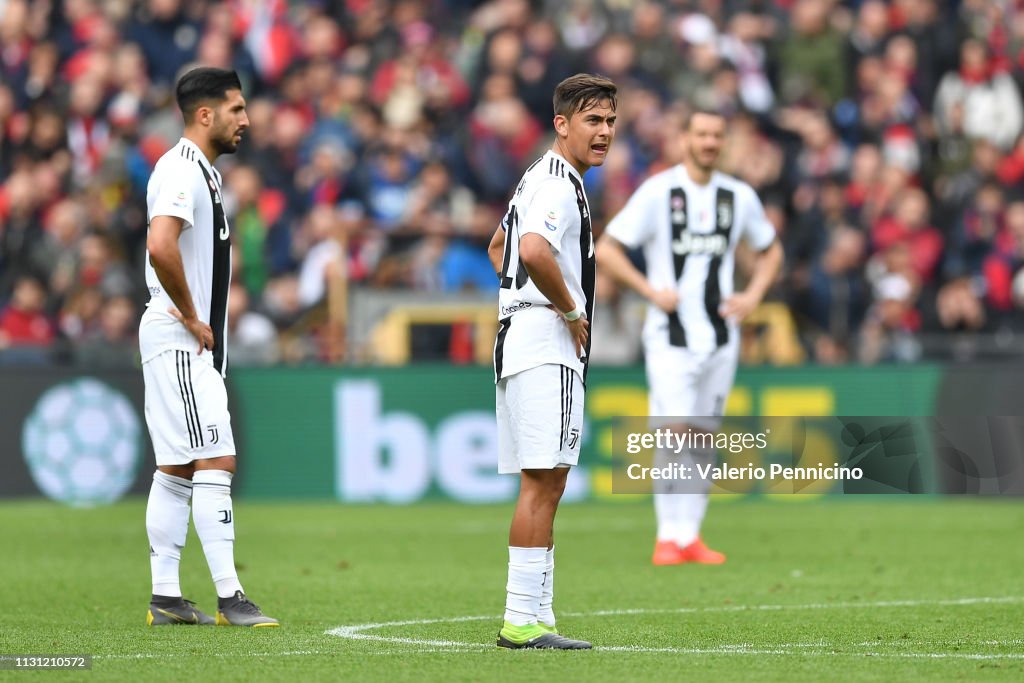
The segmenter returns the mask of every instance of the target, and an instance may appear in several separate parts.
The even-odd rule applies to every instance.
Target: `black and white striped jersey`
[[[519,240],[527,233],[535,233],[543,237],[550,245],[569,292],[577,306],[586,310],[588,318],[592,319],[594,303],[595,263],[590,211],[580,175],[563,157],[549,150],[527,170],[517,186],[501,225],[505,233],[505,246],[499,292],[499,329],[495,347],[495,373],[496,381],[527,369],[545,364],[560,364],[575,370],[586,379],[586,355],[582,361],[576,357],[574,341],[560,312],[549,308],[550,302],[531,280],[519,257]]]
[[[653,341],[659,335],[667,337],[670,344],[701,352],[711,351],[736,339],[736,322],[725,320],[719,313],[720,304],[734,292],[734,252],[741,237],[758,251],[768,248],[775,238],[775,228],[766,218],[762,204],[753,189],[746,182],[716,171],[705,186],[694,182],[681,164],[654,175],[644,182],[607,226],[607,234],[630,248],[643,248],[649,281],[655,289],[679,288],[679,309],[673,314],[667,314],[652,304],[648,306],[644,332],[645,341]]]
[[[208,359],[223,376],[227,373],[227,310],[231,268],[230,230],[223,207],[220,173],[211,165],[197,146],[183,137],[174,147],[159,159],[149,180],[147,191],[148,220],[158,216],[174,216],[184,221],[179,243],[186,278],[198,317],[212,327],[215,343],[213,353],[203,353],[199,358]],[[150,298],[140,324],[141,359],[143,364],[163,351],[176,349],[196,352],[199,343],[179,321],[166,311],[175,305],[163,288],[150,262],[147,251],[145,271]]]

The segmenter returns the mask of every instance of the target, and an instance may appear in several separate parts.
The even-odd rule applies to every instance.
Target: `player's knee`
[[[558,503],[565,488],[567,469],[556,469],[554,470],[524,470],[521,482],[520,496],[525,498],[539,505]]]
[[[569,468],[558,468],[554,471],[557,475],[551,485],[551,492],[556,503],[559,501],[565,490],[567,482],[567,477],[569,472]]]

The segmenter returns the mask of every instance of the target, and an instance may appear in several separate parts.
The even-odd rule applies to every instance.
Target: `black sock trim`
[[[178,605],[183,601],[183,598],[179,596],[163,596],[155,594],[152,594],[150,603],[158,607],[170,607]]]

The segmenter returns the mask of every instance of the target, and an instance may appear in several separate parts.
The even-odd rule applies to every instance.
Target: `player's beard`
[[[689,157],[693,164],[703,171],[709,173],[714,170],[718,159],[718,153],[715,153],[712,157],[710,163],[705,164],[702,160],[697,150],[690,146],[687,151]]]
[[[237,151],[238,146],[234,139],[237,131],[232,131],[227,125],[223,130],[218,129],[215,135],[211,136],[211,141],[218,154],[232,154]]]

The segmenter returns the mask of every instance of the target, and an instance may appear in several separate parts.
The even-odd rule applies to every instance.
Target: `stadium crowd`
[[[325,296],[325,270],[341,261],[353,286],[447,292],[496,287],[485,246],[524,167],[548,145],[553,85],[577,70],[603,73],[620,85],[617,140],[606,164],[585,175],[598,229],[643,179],[678,158],[676,132],[689,104],[727,112],[732,126],[722,166],[758,190],[786,248],[787,267],[772,296],[790,307],[809,357],[823,363],[917,360],[923,335],[1017,330],[1024,322],[1024,107],[1024,2],[981,0],[532,0],[0,0],[0,349],[0,362],[116,364],[135,358],[137,321],[144,303],[145,193],[149,171],[181,133],[172,87],[177,76],[194,63],[236,69],[243,80],[252,126],[236,155],[224,159],[227,209],[233,232],[232,353],[237,362],[274,362],[281,358],[279,338],[298,328]],[[284,360],[317,360],[322,354],[314,329]],[[614,302],[617,294],[603,281],[602,297]]]

